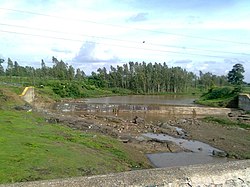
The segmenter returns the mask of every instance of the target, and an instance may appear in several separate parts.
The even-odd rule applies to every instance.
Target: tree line
[[[40,83],[46,80],[79,81],[89,85],[93,85],[98,88],[122,88],[131,90],[136,93],[147,93],[151,94],[165,92],[177,93],[186,92],[192,92],[192,90],[197,89],[204,91],[216,86],[224,86],[229,85],[231,79],[235,79],[234,77],[237,67],[228,73],[232,76],[221,76],[215,75],[209,72],[203,73],[205,72],[200,71],[199,76],[180,67],[170,67],[164,62],[163,64],[155,62],[156,63],[135,62],[131,61],[122,65],[111,66],[109,71],[104,67],[100,68],[95,72],[88,76],[86,76],[85,72],[77,67],[76,71],[73,66],[68,64],[52,56],[53,67],[46,66],[46,63],[42,59],[40,68],[36,68],[29,66],[22,67],[24,66],[19,65],[17,61],[12,61],[9,57],[6,62],[2,59],[0,59],[0,76],[6,76],[11,80],[12,77],[29,77],[33,79],[44,80],[39,82]],[[2,63],[7,63],[6,71],[3,67]],[[237,66],[244,70],[243,66],[241,64]],[[245,77],[242,74],[241,80]]]

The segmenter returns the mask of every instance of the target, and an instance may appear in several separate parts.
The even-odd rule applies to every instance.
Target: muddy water
[[[162,122],[167,119],[174,119],[176,116],[172,115],[160,114],[153,114],[147,113],[147,111],[154,110],[160,110],[159,107],[160,105],[183,106],[198,106],[194,102],[195,99],[197,99],[197,96],[175,95],[132,95],[128,96],[117,96],[97,98],[90,98],[83,101],[86,105],[87,111],[96,113],[97,112],[102,113],[105,115],[114,115],[113,112],[114,108],[118,108],[119,112],[115,114],[116,116],[121,117],[127,120],[132,120],[136,116],[143,118],[147,122],[156,121],[160,121]],[[179,117],[185,117],[183,116],[178,116]]]
[[[163,141],[168,141],[176,143],[178,145],[183,148],[187,150],[189,152],[168,153],[164,153],[148,154],[147,156],[154,166],[159,168],[164,167],[180,166],[184,166],[196,164],[212,163],[221,162],[226,162],[229,160],[226,158],[212,156],[214,151],[220,152],[224,152],[220,150],[202,142],[198,141],[188,140],[180,138],[174,138],[174,137],[163,134],[159,134],[147,133],[142,135],[149,138],[157,139]]]
[[[112,97],[94,98],[87,99],[84,101],[88,104],[124,104],[129,105],[134,104],[134,105],[138,104],[139,105],[143,104],[148,105],[158,105],[156,104],[163,105],[176,105],[181,106],[179,105],[186,106],[190,106],[194,105],[194,101],[197,97],[198,96],[194,96],[174,95],[132,95],[130,96],[116,96]]]

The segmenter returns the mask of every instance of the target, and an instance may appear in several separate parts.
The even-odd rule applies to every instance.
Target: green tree
[[[68,80],[73,80],[75,75],[75,71],[72,65],[71,64],[68,68],[67,77]]]
[[[228,82],[234,85],[242,85],[243,83],[244,77],[243,73],[245,72],[244,68],[242,64],[236,64],[232,67],[234,68],[230,71],[229,72],[227,76],[227,78]]]
[[[12,81],[13,70],[14,66],[12,61],[9,57],[7,63],[6,76],[9,76],[10,77],[10,81]]]
[[[20,70],[19,72],[20,68],[20,67],[17,61],[15,61],[14,64],[12,72],[13,77],[14,76],[20,76]]]
[[[3,62],[4,64],[4,59],[0,59],[0,76],[1,76],[5,74],[4,69],[2,65]]]

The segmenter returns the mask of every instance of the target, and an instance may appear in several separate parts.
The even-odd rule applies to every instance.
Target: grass
[[[195,101],[198,104],[205,105],[213,107],[237,107],[237,98],[238,94],[233,87],[225,86],[227,87],[216,87],[211,89],[206,93],[202,95],[199,99]]]
[[[61,99],[61,97],[59,95],[55,94],[51,88],[51,87],[46,86],[43,88],[35,88],[35,90],[39,95],[41,97],[46,100],[51,99],[55,101],[57,101]]]
[[[215,122],[221,125],[226,126],[232,126],[239,127],[245,129],[246,129],[250,128],[250,124],[241,122],[239,121],[234,121],[227,118],[220,117],[216,117],[208,116],[207,118],[206,116],[203,120],[207,122]]]
[[[207,106],[216,107],[230,107],[230,104],[229,103],[233,101],[235,99],[234,95],[233,97],[222,98],[214,99],[204,100],[200,99],[195,101],[196,104],[199,104]]]
[[[80,131],[73,130],[67,127],[57,124],[47,124],[42,117],[34,113],[29,113],[22,111],[12,111],[0,110],[0,183],[7,183],[28,181],[78,176],[102,174],[129,170],[136,167],[149,167],[145,163],[135,161],[128,150],[123,144],[112,138],[98,134],[85,133]]]
[[[243,88],[243,92],[246,93],[250,93],[250,86],[244,86]]]

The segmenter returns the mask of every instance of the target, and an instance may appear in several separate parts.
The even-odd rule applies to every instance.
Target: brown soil
[[[54,122],[62,122],[72,128],[79,129],[88,132],[96,132],[105,134],[116,138],[125,143],[129,146],[144,153],[167,152],[178,152],[184,150],[177,145],[170,142],[160,142],[156,140],[142,138],[141,135],[148,132],[168,134],[177,137],[183,136],[174,128],[179,127],[186,131],[185,138],[188,139],[198,140],[225,151],[230,157],[242,159],[250,157],[250,130],[243,129],[236,127],[226,127],[218,124],[205,122],[200,119],[195,119],[187,118],[183,119],[167,120],[163,123],[156,122],[146,123],[141,119],[138,123],[130,121],[114,116],[103,116],[92,114],[78,114],[74,113],[73,115],[64,115],[62,118],[59,114],[49,119]]]
[[[201,141],[205,143],[207,143],[228,153],[230,157],[242,159],[246,158],[249,159],[250,157],[250,129],[244,129],[237,127],[232,127],[223,126],[217,123],[207,123],[203,121],[199,120],[196,120],[195,122],[190,125],[190,124],[179,123],[178,126],[186,130],[190,136],[191,139],[193,139]]]

